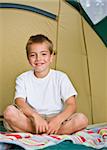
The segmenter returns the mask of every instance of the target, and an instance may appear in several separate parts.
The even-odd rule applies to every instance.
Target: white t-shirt
[[[73,86],[68,77],[65,73],[51,69],[50,70],[50,71],[46,77],[42,78],[38,78],[34,75],[34,71],[32,70],[26,72],[20,75],[16,80],[16,86],[15,99],[19,97],[22,98],[24,98],[27,103],[31,106],[36,109],[38,113],[47,115],[61,112],[63,109],[64,105],[64,101],[65,101],[71,96],[77,95],[77,93]]]

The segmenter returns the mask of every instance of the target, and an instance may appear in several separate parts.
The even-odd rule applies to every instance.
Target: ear
[[[51,64],[52,63],[54,58],[54,54],[52,52],[50,60]]]

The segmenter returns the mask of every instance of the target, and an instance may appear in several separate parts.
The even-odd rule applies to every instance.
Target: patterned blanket
[[[27,150],[33,150],[40,149],[57,144],[61,142],[66,140],[70,140],[72,142],[76,144],[82,144],[86,146],[92,147],[98,149],[100,149],[104,147],[107,147],[107,125],[106,127],[90,129],[91,130],[86,129],[81,131],[79,131],[71,135],[50,135],[42,134],[44,135],[39,135],[28,133],[14,133],[0,132],[0,146],[2,146],[2,144],[10,143],[11,144],[15,144],[22,147],[23,148]]]

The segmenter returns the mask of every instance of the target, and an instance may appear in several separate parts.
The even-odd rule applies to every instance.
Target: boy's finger
[[[46,132],[48,129],[48,125],[45,126]]]
[[[46,127],[44,125],[42,131],[45,132],[46,132]]]
[[[38,127],[36,125],[36,134],[38,134]]]
[[[54,130],[48,130],[47,134],[53,134],[54,132]]]
[[[56,130],[54,134],[57,134],[58,130],[57,132]]]
[[[49,130],[48,129],[47,134],[50,134],[51,131]]]
[[[43,132],[43,128],[44,127],[40,126],[38,132],[41,133]]]

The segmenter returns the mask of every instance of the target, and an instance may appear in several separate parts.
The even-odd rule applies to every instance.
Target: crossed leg
[[[58,134],[71,134],[75,132],[83,129],[87,127],[88,123],[88,119],[87,118],[84,114],[80,113],[75,113],[68,118],[68,119],[63,122],[60,128],[57,133]],[[46,120],[48,121],[48,123],[56,116],[52,117],[48,117]]]
[[[4,124],[8,124],[9,127],[11,131],[14,130],[12,131],[25,132],[29,132],[33,133],[34,132],[34,128],[32,123],[31,120],[26,117],[23,113],[24,112],[22,112],[14,106],[13,105],[9,105],[11,106],[8,106],[4,112],[4,121],[5,119]]]
[[[65,121],[63,123],[57,134],[71,134],[75,132],[83,129],[87,127],[88,123],[88,119],[87,118],[84,114],[80,113],[76,113],[72,115]]]
[[[35,133],[34,127],[32,121],[26,117],[23,113],[14,106],[12,105],[11,105],[7,107],[4,113],[4,118],[8,124],[12,129],[13,131],[22,132],[28,132]],[[72,115],[65,121],[63,123],[58,131],[57,135],[58,134],[71,134],[75,132],[85,128],[85,126],[86,128],[88,124],[88,120],[87,118],[84,114],[80,113],[76,113]],[[49,117],[51,118],[47,118],[48,123],[53,117]]]

